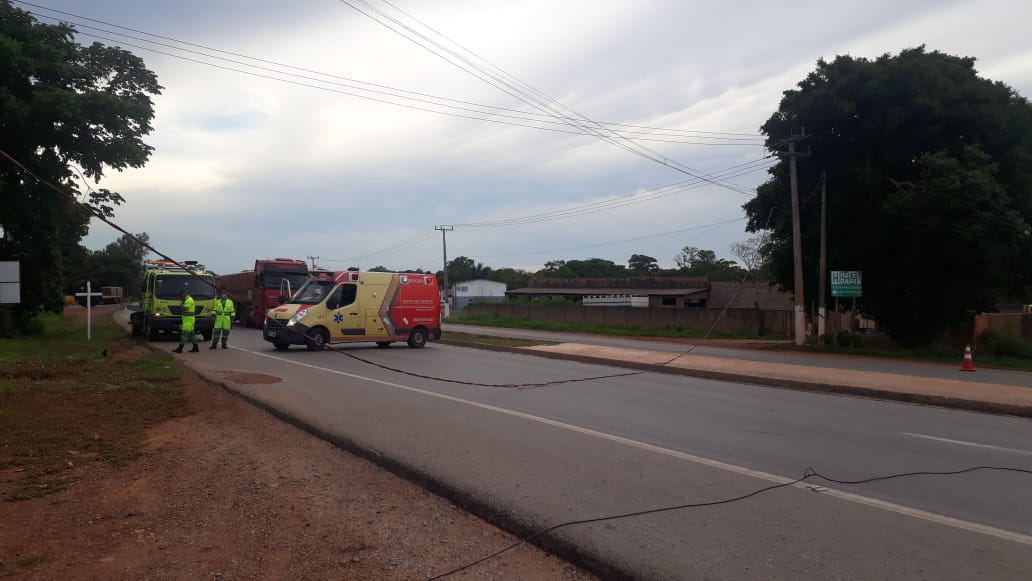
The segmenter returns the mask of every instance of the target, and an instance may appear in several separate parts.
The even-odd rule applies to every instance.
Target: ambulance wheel
[[[324,349],[329,340],[328,334],[326,330],[321,328],[316,328],[311,330],[310,337],[306,341],[306,347],[311,351],[316,351]]]
[[[424,347],[427,341],[427,332],[425,328],[421,327],[416,327],[411,333],[407,342],[411,348],[420,348]]]
[[[277,342],[273,342],[274,348],[277,350],[281,350],[281,351],[289,349],[290,345],[289,343],[285,342],[275,341]]]
[[[390,346],[392,342],[388,341],[383,341],[379,342],[376,342],[376,345],[380,348],[386,348]]]

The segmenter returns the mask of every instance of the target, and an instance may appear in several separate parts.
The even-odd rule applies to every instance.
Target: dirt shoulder
[[[278,420],[187,371],[177,385],[185,396],[186,413],[147,429],[140,456],[121,465],[70,451],[63,489],[48,495],[26,500],[10,500],[18,469],[0,468],[2,526],[0,530],[0,578],[43,579],[427,579],[514,543],[514,538],[403,479]],[[534,547],[525,545],[448,579],[589,579],[594,578]],[[134,357],[132,342],[107,357]],[[37,409],[40,418],[47,418],[48,409]]]

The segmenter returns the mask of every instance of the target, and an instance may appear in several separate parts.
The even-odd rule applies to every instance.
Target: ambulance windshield
[[[323,301],[329,294],[335,285],[334,281],[326,280],[311,280],[300,289],[289,302],[292,304],[317,304]]]

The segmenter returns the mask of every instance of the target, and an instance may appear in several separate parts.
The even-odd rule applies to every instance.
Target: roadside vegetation
[[[487,335],[473,334],[448,331],[444,338],[448,342],[455,342],[483,344],[506,347],[528,347],[546,345],[554,345],[558,343],[549,341],[499,337]]]
[[[51,495],[75,481],[78,467],[91,462],[125,463],[135,458],[141,449],[147,428],[167,419],[187,414],[186,399],[178,384],[182,372],[168,354],[152,352],[125,337],[125,333],[108,317],[93,321],[92,340],[87,342],[84,318],[44,313],[37,318],[42,332],[19,339],[0,339],[0,503]]]
[[[886,337],[878,335],[868,335],[843,331],[834,339],[830,338],[818,345],[810,344],[800,347],[790,343],[775,345],[769,348],[809,352],[879,357],[962,364],[963,348],[936,344],[914,347],[904,347]],[[984,332],[977,343],[971,345],[976,366],[1032,371],[1032,346],[1014,331],[999,331],[991,329]]]
[[[809,344],[798,348],[785,337],[748,335],[715,331],[707,337],[704,331],[685,329],[651,329],[611,327],[568,323],[560,321],[540,321],[490,317],[462,311],[453,311],[447,322],[451,323],[508,328],[587,333],[613,336],[699,339],[704,338],[738,340],[773,340],[770,344],[758,346],[754,343],[749,347],[845,355],[865,356],[961,364],[964,352],[954,347],[935,345],[907,348],[883,336],[842,331],[837,338],[828,338],[820,344]],[[1032,371],[1032,346],[1013,331],[987,330],[978,343],[972,345],[976,366]],[[512,346],[518,347],[545,344],[549,342],[519,342],[521,340],[448,332],[445,339],[450,340]]]
[[[634,337],[687,338],[700,338],[758,340],[780,340],[786,337],[770,335],[739,334],[716,330],[709,334],[704,330],[682,328],[678,327],[666,329],[661,328],[619,327],[563,322],[492,317],[461,311],[452,311],[446,322],[461,324],[551,331],[589,333],[607,335]],[[449,338],[455,333],[448,333]]]

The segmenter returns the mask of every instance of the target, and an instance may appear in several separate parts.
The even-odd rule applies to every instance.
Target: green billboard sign
[[[831,271],[831,289],[833,297],[862,297],[862,271]]]

